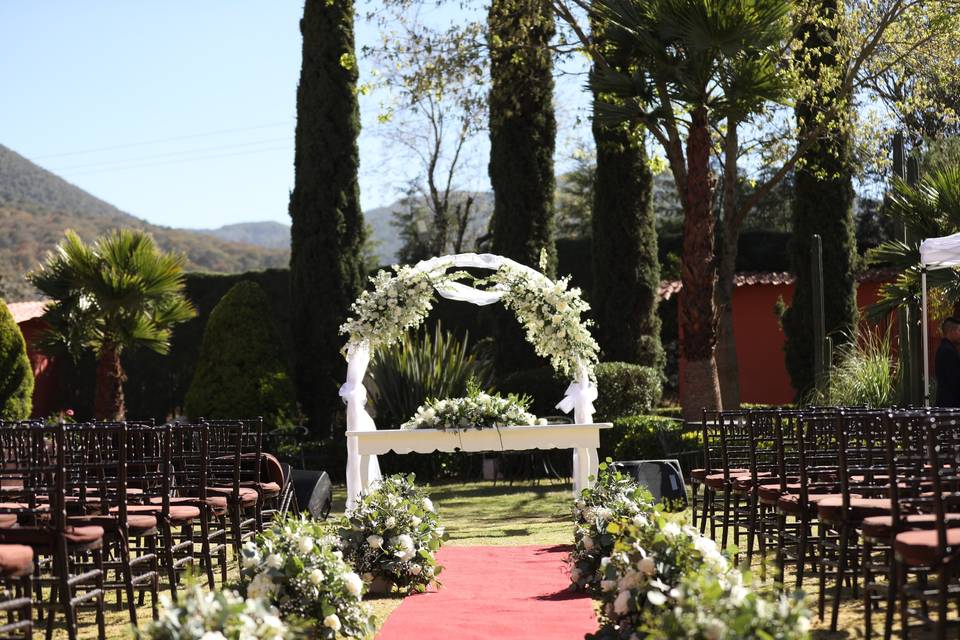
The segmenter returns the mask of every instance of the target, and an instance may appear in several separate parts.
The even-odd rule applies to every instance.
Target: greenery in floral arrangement
[[[603,559],[609,557],[613,551],[616,535],[607,531],[608,523],[639,517],[652,509],[652,497],[648,491],[610,465],[611,460],[607,459],[600,467],[598,477],[594,486],[582,490],[574,508],[575,530],[575,547],[570,558],[572,587],[595,591],[599,588],[601,577],[600,570]]]
[[[441,546],[445,533],[432,503],[424,490],[414,484],[414,476],[398,474],[384,477],[369,492],[361,496],[356,506],[345,514],[339,530],[340,544],[345,557],[363,577],[366,582],[391,583],[410,592],[423,592],[431,583],[435,583],[442,568],[436,562],[435,553]]]
[[[273,603],[287,619],[301,620],[314,627],[314,637],[318,639],[345,638],[365,638],[373,629],[369,611],[361,601],[364,588],[363,581],[343,559],[343,553],[335,548],[337,540],[326,533],[326,525],[305,516],[288,516],[279,520],[242,549],[241,589],[247,597],[262,598]]]
[[[663,611],[650,611],[651,618],[645,625],[646,637],[652,640],[670,640],[683,637],[693,640],[716,640],[750,638],[761,638],[771,640],[804,640],[809,637],[810,617],[799,597],[780,596],[777,600],[771,600],[736,580],[739,571],[725,576],[717,576],[704,573],[689,574],[683,578],[673,597],[675,605]]]
[[[773,602],[753,591],[742,574],[719,549],[716,543],[689,526],[682,526],[661,513],[655,512],[607,524],[607,532],[616,537],[613,554],[601,561],[601,596],[603,604],[599,630],[587,640],[627,640],[634,637],[655,638],[687,637],[708,640],[761,637],[782,640],[801,640],[807,637],[809,622],[807,614],[798,601],[785,597]],[[756,620],[738,619],[745,614],[758,616]]]
[[[232,590],[208,591],[195,584],[186,586],[175,606],[168,595],[161,595],[161,611],[157,620],[151,622],[144,633],[137,636],[146,640],[284,640],[299,637],[280,619],[278,611],[263,600],[244,597]]]
[[[481,390],[475,380],[469,380],[467,387],[467,396],[462,398],[430,399],[420,407],[410,420],[401,425],[401,429],[459,429],[546,424],[546,420],[540,419],[527,411],[532,401],[530,397],[510,394],[504,397],[498,393],[490,393]]]

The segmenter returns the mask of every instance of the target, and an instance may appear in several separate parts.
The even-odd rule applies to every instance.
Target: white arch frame
[[[351,336],[346,355],[348,367],[346,380],[338,392],[347,406],[347,432],[377,430],[375,422],[366,410],[367,393],[363,383],[370,357],[370,343],[365,340],[354,340]],[[465,253],[427,259],[415,265],[414,271],[428,273],[444,272],[451,268],[478,268],[496,271],[506,266],[521,272],[527,272],[538,278],[548,278],[541,273],[507,258],[492,254]],[[597,387],[591,379],[591,363],[579,361],[574,378],[556,407],[565,413],[573,412],[575,424],[592,424],[594,410],[593,403],[597,397]],[[347,495],[347,508],[353,508],[362,486],[361,477],[372,483],[381,477],[377,456],[370,456],[364,464],[368,465],[366,469],[361,469],[361,457],[358,451],[356,438],[348,437],[346,473]],[[499,301],[505,294],[505,290],[479,290],[456,281],[445,281],[435,286],[435,291],[444,298],[485,306]],[[577,455],[574,451],[574,469],[578,464]]]

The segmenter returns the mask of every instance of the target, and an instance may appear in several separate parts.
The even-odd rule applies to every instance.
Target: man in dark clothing
[[[942,339],[935,358],[935,369],[937,388],[936,406],[945,407],[960,407],[960,354],[957,349],[960,344],[960,320],[950,316],[941,324]]]

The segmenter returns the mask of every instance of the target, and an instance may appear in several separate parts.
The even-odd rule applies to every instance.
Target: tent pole
[[[921,319],[922,341],[922,354],[924,382],[924,406],[930,407],[929,362],[928,354],[929,350],[928,344],[929,340],[927,315],[928,311],[927,294],[927,270],[925,266],[921,266],[921,273],[922,305]]]

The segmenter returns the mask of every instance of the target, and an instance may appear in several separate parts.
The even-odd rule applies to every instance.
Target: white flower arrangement
[[[418,408],[414,416],[399,428],[404,429],[455,429],[484,428],[523,425],[539,425],[546,424],[546,420],[541,419],[527,411],[532,399],[527,397],[510,394],[505,397],[499,394],[485,392],[476,387],[475,382],[471,380],[468,384],[467,397],[443,399],[430,399]]]
[[[569,288],[569,277],[554,281],[538,272],[506,263],[487,278],[477,278],[464,271],[446,273],[449,264],[441,261],[434,264],[429,271],[410,266],[392,266],[393,273],[383,270],[371,278],[373,289],[362,292],[350,309],[350,315],[340,328],[340,333],[349,336],[343,354],[365,342],[372,351],[398,341],[408,329],[418,327],[432,310],[436,287],[466,280],[503,291],[502,303],[516,314],[537,354],[549,359],[554,369],[561,374],[574,378],[583,368],[593,380],[593,368],[598,360],[599,346],[589,332],[590,321],[581,317],[589,308],[578,288]]]
[[[369,493],[362,495],[354,509],[346,513],[339,529],[340,543],[344,556],[369,584],[376,580],[393,584],[410,592],[421,592],[435,582],[442,569],[436,562],[435,553],[441,546],[445,533],[432,503],[422,490],[414,484],[414,475],[389,475],[380,480]]]
[[[800,599],[781,596],[775,600],[757,592],[740,571],[714,541],[701,535],[695,528],[680,524],[669,515],[654,510],[607,521],[602,534],[613,538],[613,551],[600,562],[599,592],[603,604],[600,629],[590,639],[628,639],[634,635],[663,640],[680,637],[708,640],[766,637],[782,640],[807,640],[810,626],[809,616]],[[588,506],[582,498],[576,507],[581,517],[586,512],[599,523],[601,507]],[[602,472],[598,483],[603,493],[611,482],[603,480],[606,472]]]
[[[314,638],[363,638],[372,632],[370,613],[361,600],[364,589],[363,581],[344,560],[342,552],[335,548],[337,540],[327,535],[324,524],[303,516],[289,516],[276,521],[252,543],[246,543],[241,552],[241,584],[248,597],[261,598],[273,603],[285,617],[304,621],[314,627]]]
[[[186,587],[175,605],[168,595],[161,596],[161,610],[158,619],[150,623],[142,637],[146,640],[283,640],[295,638],[294,633],[280,618],[277,610],[262,600],[254,598],[245,598],[232,590],[208,591],[195,584]]]

